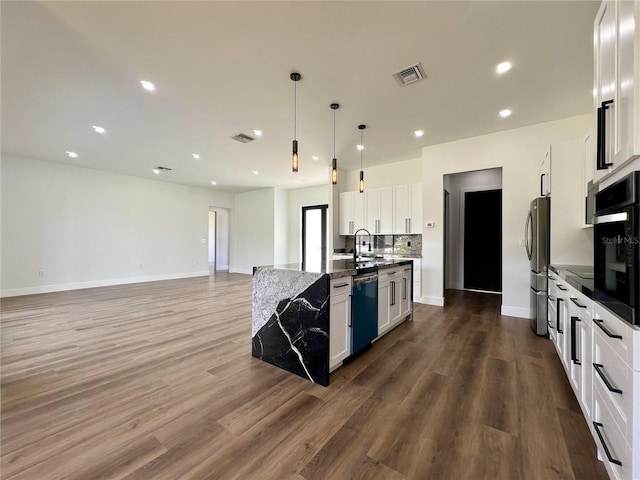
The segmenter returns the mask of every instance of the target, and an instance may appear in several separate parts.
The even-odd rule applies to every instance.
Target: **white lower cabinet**
[[[623,480],[640,480],[640,369],[637,369],[638,355],[640,355],[640,330],[632,327],[596,303],[594,307],[593,327],[594,335],[593,377],[594,413],[594,436],[598,448],[599,456],[603,461],[611,478]]]
[[[598,457],[604,464],[611,479],[620,480],[640,480],[640,329],[633,327],[581,293],[556,275],[552,274],[549,278],[549,333],[561,359],[570,383],[593,435],[598,451]]]
[[[336,279],[330,281],[330,303],[329,318],[330,325],[329,338],[330,340],[329,353],[330,358],[329,365],[330,372],[341,365],[343,361],[350,355],[351,333],[351,295],[352,277],[344,277]]]
[[[398,324],[412,312],[411,288],[411,266],[406,265],[394,266],[396,267],[380,270],[378,273],[378,336],[380,336]]]
[[[412,266],[403,266],[401,275],[400,284],[400,297],[399,301],[400,305],[400,316],[403,318],[411,313],[412,301]]]

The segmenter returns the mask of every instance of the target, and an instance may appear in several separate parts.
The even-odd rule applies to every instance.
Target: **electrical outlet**
[[[206,244],[207,242],[205,238],[202,238],[201,241],[202,244]]]
[[[39,270],[38,272],[38,276],[40,277],[44,277],[46,274],[45,270]]]
[[[426,228],[431,229],[435,228],[435,222],[431,221],[427,221],[429,222],[426,222]]]
[[[411,241],[407,241],[407,247],[411,247]]]

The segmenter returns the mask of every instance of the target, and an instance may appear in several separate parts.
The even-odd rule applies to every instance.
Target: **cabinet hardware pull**
[[[562,302],[565,300],[562,298],[557,298],[556,303],[556,328],[558,332],[558,333],[563,334],[564,332],[565,331],[561,330],[560,323],[560,302]]]
[[[333,289],[334,288],[341,288],[349,285],[348,283],[344,283],[339,285],[334,285]]]
[[[392,281],[391,284],[391,301],[390,306],[394,306],[395,304],[395,281]]]
[[[605,426],[601,423],[593,421],[594,428],[604,448],[607,457],[610,462],[622,466],[622,462],[614,458],[611,454],[602,434],[600,431],[600,428]]]
[[[409,227],[407,233],[411,233],[411,218],[410,219],[409,217],[408,222]]]
[[[593,366],[596,371],[605,384],[609,391],[614,393],[623,394],[622,390],[619,389],[613,386],[602,370],[604,368],[602,364],[593,363]]]
[[[559,284],[557,284],[557,288],[561,290],[562,291],[567,291],[567,288]]]
[[[612,104],[614,100],[609,100],[601,103],[601,106],[597,110],[597,170],[606,170],[613,163],[606,163],[606,110],[608,110],[608,105]]]
[[[605,327],[604,322],[603,320],[599,319],[593,319],[594,322],[608,337],[613,338],[620,339],[624,338],[621,335],[613,333],[609,329]]]
[[[548,300],[551,302],[556,302],[556,298],[552,297],[554,296],[549,295]]]
[[[405,278],[403,278],[403,299],[407,299],[407,279]]]
[[[577,322],[581,321],[580,317],[571,316],[571,359],[573,363],[577,365],[582,365],[577,355],[577,341],[576,337],[577,329],[576,330]]]
[[[580,303],[578,301],[576,298],[570,297],[570,299],[574,304],[580,308],[587,308],[587,306]]]
[[[545,174],[544,173],[540,175],[540,195],[543,196],[544,196],[543,186],[544,182],[544,178]]]

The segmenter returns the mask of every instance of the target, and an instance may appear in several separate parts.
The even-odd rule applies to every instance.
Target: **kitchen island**
[[[377,317],[364,319],[376,326],[374,340],[411,315],[412,310],[411,293],[413,270],[411,260],[400,259],[386,260],[371,260],[356,263],[352,260],[334,260],[314,268],[299,264],[256,267],[254,271],[252,309],[252,356],[324,386],[328,386],[330,371],[338,366],[351,355],[352,332],[351,299],[353,279],[363,275],[385,277],[376,285]]]

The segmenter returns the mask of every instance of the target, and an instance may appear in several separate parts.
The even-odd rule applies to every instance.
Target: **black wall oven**
[[[597,193],[595,199],[594,236],[594,279],[596,291],[594,299],[631,324],[640,325],[640,171],[636,171]]]

